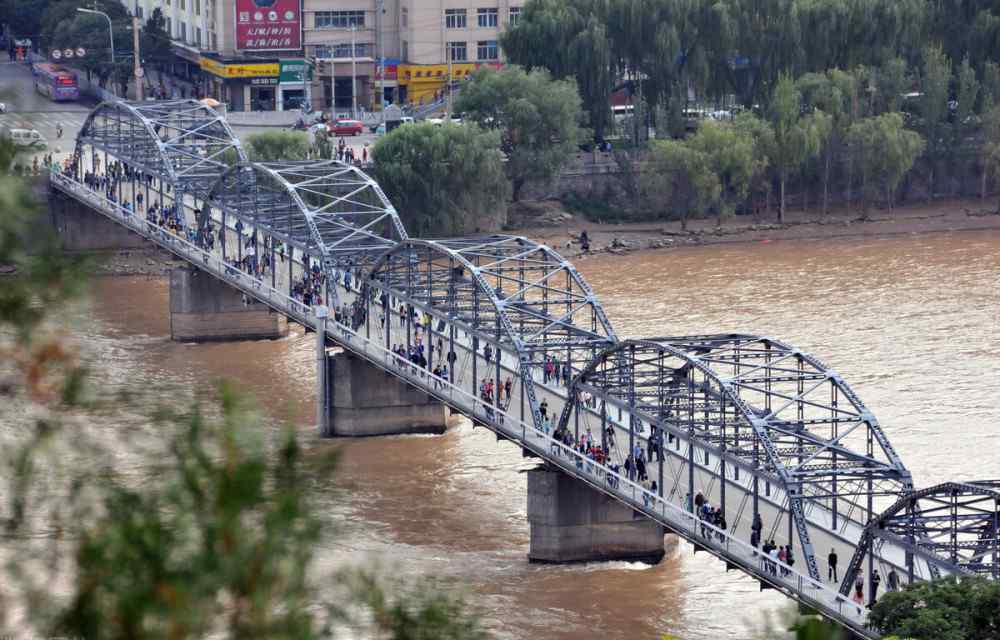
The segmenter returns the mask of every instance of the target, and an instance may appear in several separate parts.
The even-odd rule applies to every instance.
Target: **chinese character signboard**
[[[301,0],[235,0],[236,49],[249,50],[255,51],[300,49],[302,47]]]
[[[298,59],[296,60],[279,60],[280,70],[279,75],[281,83],[296,83],[300,84],[304,82],[306,78],[311,78],[308,65],[305,60]]]
[[[206,57],[202,57],[199,66],[204,70],[218,77],[228,79],[238,78],[277,77],[279,72],[279,64],[273,63],[224,64]]]

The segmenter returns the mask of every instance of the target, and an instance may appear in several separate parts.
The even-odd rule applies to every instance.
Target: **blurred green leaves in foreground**
[[[321,576],[314,560],[320,543],[328,541],[305,473],[315,474],[318,463],[331,473],[336,457],[305,457],[291,426],[275,434],[246,397],[224,383],[210,397],[182,412],[136,406],[121,409],[146,412],[143,421],[156,442],[144,459],[122,456],[120,448],[100,455],[101,439],[87,438],[87,425],[96,424],[123,442],[132,438],[126,426],[119,431],[114,411],[95,414],[92,390],[58,313],[83,292],[86,278],[83,262],[60,252],[56,240],[43,232],[27,181],[0,177],[0,423],[4,426],[0,504],[4,541],[0,548],[0,634],[79,637],[91,640],[122,638],[313,638],[343,636],[368,638],[469,640],[487,637],[463,601],[435,583],[387,584],[370,569],[349,569]]]

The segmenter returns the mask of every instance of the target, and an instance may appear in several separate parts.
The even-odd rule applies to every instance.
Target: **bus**
[[[35,90],[54,101],[75,101],[79,99],[79,90],[76,73],[71,70],[56,64],[48,63],[38,63],[33,66],[33,72],[35,79]]]

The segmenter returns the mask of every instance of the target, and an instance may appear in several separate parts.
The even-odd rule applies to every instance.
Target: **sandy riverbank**
[[[823,217],[817,212],[787,211],[785,224],[777,224],[776,213],[755,220],[748,216],[730,217],[719,228],[715,219],[689,220],[687,231],[682,231],[679,222],[648,222],[625,224],[601,224],[588,221],[580,217],[548,213],[545,220],[526,221],[509,233],[526,236],[555,248],[567,257],[587,257],[581,255],[578,237],[584,229],[590,237],[591,254],[668,249],[672,247],[740,242],[762,242],[850,237],[854,236],[867,237],[938,232],[1000,229],[1000,217],[995,200],[941,200],[898,207],[891,214],[887,210],[871,209],[866,219],[856,210],[835,210]]]

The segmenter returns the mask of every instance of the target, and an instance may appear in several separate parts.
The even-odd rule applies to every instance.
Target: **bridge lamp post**
[[[113,28],[111,18],[104,12],[94,9],[89,9],[78,6],[77,11],[83,13],[101,15],[108,21],[111,52],[111,62],[114,66],[114,51]]]

